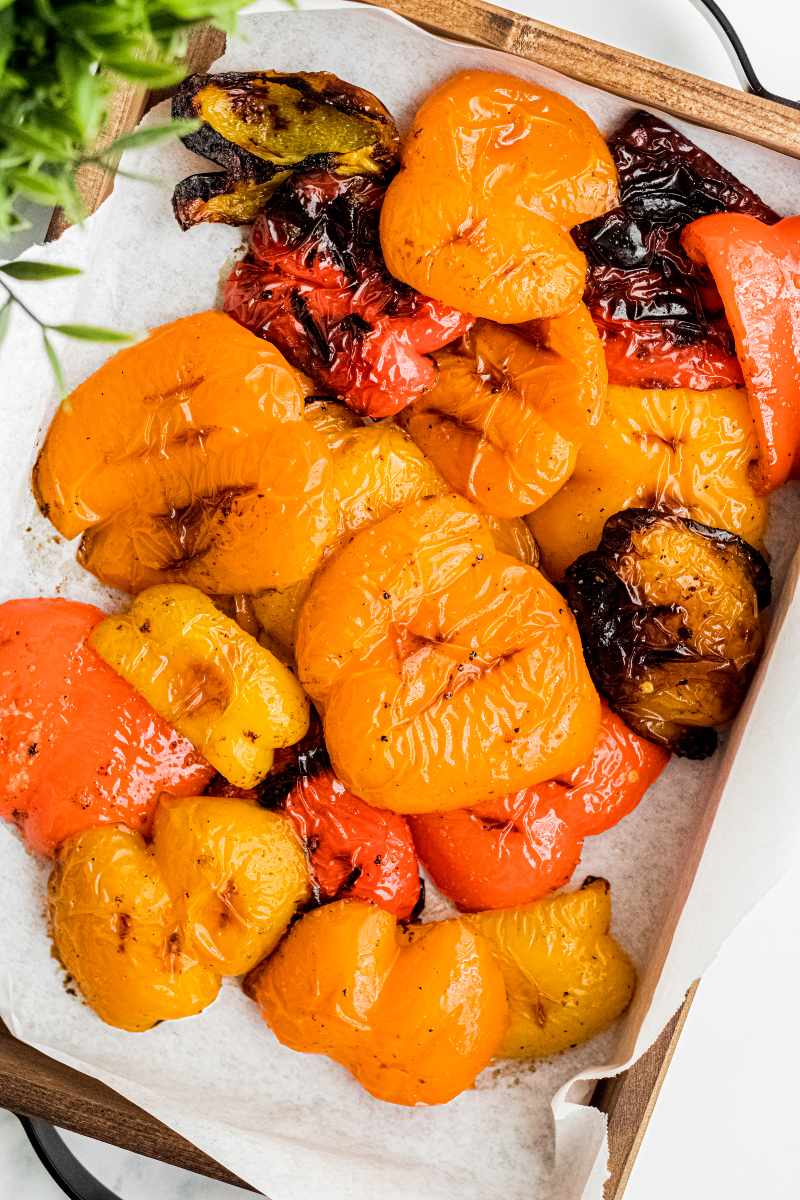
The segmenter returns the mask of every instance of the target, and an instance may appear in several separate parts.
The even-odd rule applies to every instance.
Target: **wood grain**
[[[0,1021],[0,1106],[25,1115],[42,1118],[61,1128],[70,1130],[252,1190],[238,1178],[172,1130],[97,1080],[63,1065],[12,1037]]]
[[[706,79],[498,7],[480,0],[363,0],[373,6],[393,11],[434,32],[507,52],[638,103],[656,107],[671,114],[800,158],[800,111]]]
[[[427,29],[446,36],[502,50],[631,100],[800,158],[800,112],[620,50],[478,0],[366,0],[376,7],[393,10]],[[0,1023],[0,1105],[227,1182],[241,1182],[176,1133],[95,1080],[58,1063],[12,1038]],[[696,991],[694,984],[684,1004],[651,1048],[628,1072],[598,1085],[593,1101],[608,1114],[610,1156],[606,1200],[620,1200]],[[133,85],[120,84],[115,91],[103,144],[135,127],[142,114],[167,93],[149,93]],[[204,71],[224,50],[224,35],[207,28],[193,32],[186,57],[191,70]],[[94,211],[113,188],[113,171],[91,165],[81,171],[80,184],[89,213]],[[56,238],[66,225],[56,211],[49,235]]]

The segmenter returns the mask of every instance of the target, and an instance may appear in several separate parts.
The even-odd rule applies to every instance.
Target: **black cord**
[[[117,1196],[91,1174],[70,1151],[56,1129],[44,1120],[15,1114],[20,1122],[36,1155],[51,1177],[69,1200],[120,1200]]]
[[[723,43],[746,90],[763,98],[800,110],[800,100],[795,100],[780,96],[768,90],[761,82],[754,68],[751,60],[743,44],[731,22],[715,0],[692,0],[693,4],[707,19]]]

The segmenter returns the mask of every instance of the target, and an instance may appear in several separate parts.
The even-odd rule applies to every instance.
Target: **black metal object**
[[[117,1196],[90,1173],[70,1151],[54,1126],[43,1120],[16,1114],[36,1155],[51,1177],[69,1200],[120,1200]]]
[[[727,50],[745,90],[761,97],[800,110],[800,101],[780,96],[767,89],[761,82],[754,68],[751,60],[743,44],[730,20],[715,0],[691,0],[694,5],[707,19]]]

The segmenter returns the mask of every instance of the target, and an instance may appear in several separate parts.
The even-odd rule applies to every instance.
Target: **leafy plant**
[[[85,214],[75,175],[82,163],[96,162],[113,167],[121,151],[184,133],[195,126],[193,122],[171,122],[126,134],[99,151],[93,147],[107,120],[109,98],[117,76],[155,88],[173,86],[187,74],[181,59],[191,26],[205,21],[230,30],[241,0],[0,0],[0,240],[27,225],[19,210],[24,199],[49,208],[61,205],[70,221],[80,220]],[[105,341],[126,341],[131,336],[90,326],[50,324],[41,320],[5,281],[10,278],[22,281],[43,280],[76,273],[74,268],[22,261],[0,265],[0,342],[7,331],[13,306],[40,325],[44,346],[60,388],[64,382],[51,334]]]

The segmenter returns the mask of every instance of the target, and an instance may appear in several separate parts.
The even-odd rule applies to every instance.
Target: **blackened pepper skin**
[[[749,213],[770,224],[779,218],[760,198],[678,130],[646,112],[636,112],[609,141],[620,177],[620,207],[573,230],[574,238],[587,255],[588,269],[585,299],[605,342],[611,383],[644,387],[687,387],[699,390],[741,384],[742,379],[721,301],[708,271],[690,261],[680,245],[680,230],[699,217],[722,211]]]

